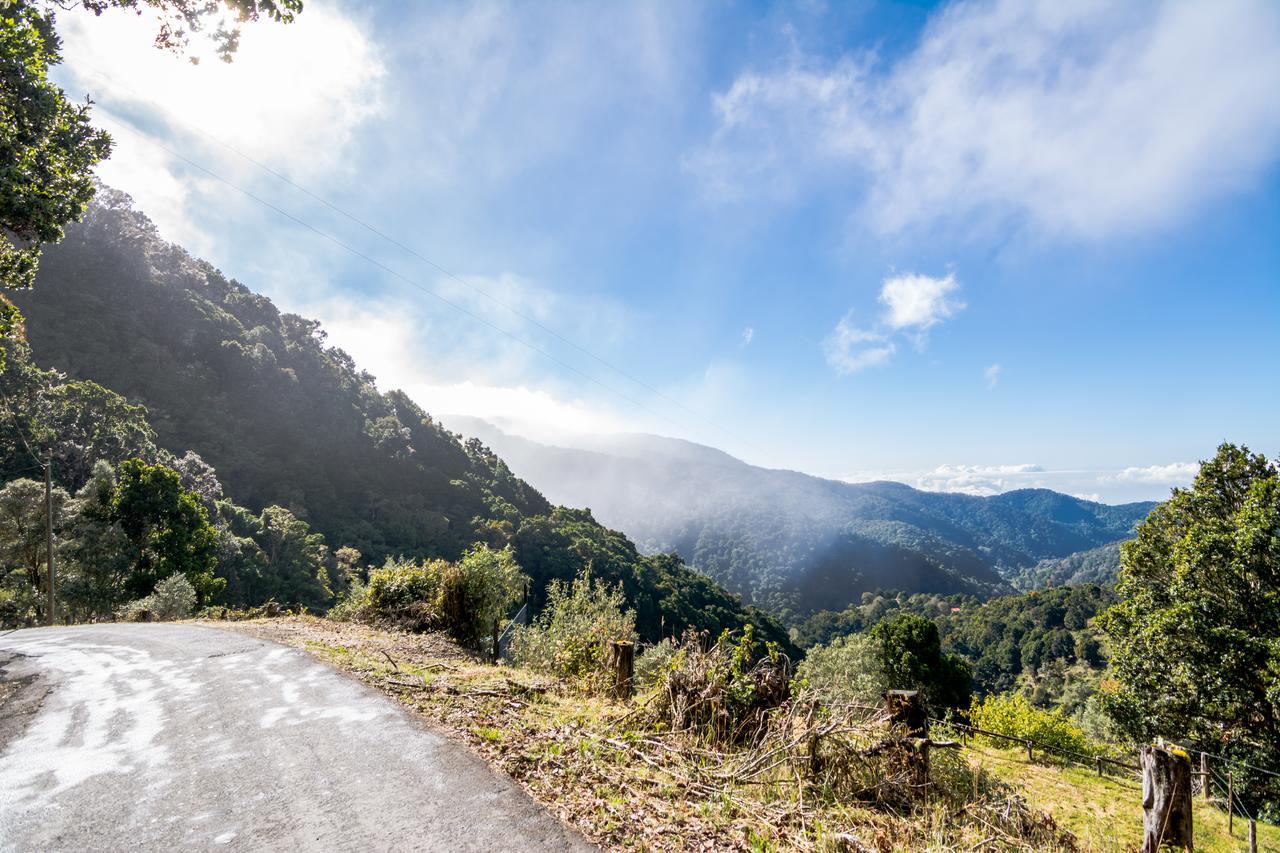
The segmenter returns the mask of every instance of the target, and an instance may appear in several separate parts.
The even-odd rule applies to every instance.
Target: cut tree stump
[[[1184,752],[1148,745],[1141,750],[1140,763],[1142,774],[1144,821],[1144,838],[1141,853],[1156,853],[1162,846],[1183,848],[1187,851],[1193,851],[1193,833],[1190,759]]]
[[[622,700],[632,698],[634,687],[634,643],[622,641],[610,641],[606,646],[606,665],[611,677],[612,692],[615,698]]]

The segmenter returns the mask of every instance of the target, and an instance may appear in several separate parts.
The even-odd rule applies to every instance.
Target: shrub
[[[326,614],[327,618],[343,622],[365,620],[370,610],[370,598],[368,586],[358,579],[352,579],[348,588],[339,598],[335,605],[328,610]]]
[[[521,571],[509,547],[499,551],[482,544],[472,549],[457,563],[444,565],[440,570],[436,605],[445,628],[462,642],[475,646],[491,635],[494,624],[506,618],[512,608],[525,594],[529,580]]]
[[[196,602],[196,591],[189,579],[183,574],[177,573],[159,581],[151,595],[130,602],[124,605],[118,615],[123,621],[140,621],[147,612],[154,621],[169,621],[186,618],[191,615]]]
[[[609,679],[602,666],[604,644],[610,641],[636,641],[635,611],[624,609],[626,599],[620,585],[612,588],[591,576],[587,571],[577,576],[569,586],[558,580],[548,585],[546,606],[530,626],[517,629],[512,643],[512,657],[518,664],[565,679],[590,692],[604,690]]]
[[[889,687],[881,662],[881,650],[876,640],[866,634],[852,634],[834,639],[830,644],[816,646],[810,649],[798,668],[797,679],[799,687],[810,692],[827,704],[857,703],[866,704],[879,704],[883,693]]]
[[[646,691],[657,685],[664,677],[678,654],[679,646],[669,638],[664,638],[659,642],[644,649],[635,660],[634,679],[637,691]]]
[[[408,630],[426,630],[438,624],[439,615],[435,605],[442,569],[449,564],[439,560],[416,564],[410,561],[389,558],[381,569],[371,570],[367,590],[367,606],[369,619],[386,621]]]
[[[767,731],[770,712],[790,698],[790,663],[774,644],[759,645],[755,642],[753,625],[748,624],[738,638],[726,630],[709,649],[704,649],[699,635],[687,632],[680,648],[666,668],[654,705],[656,722],[675,731],[684,732],[696,740],[717,744],[740,744],[758,741]]]
[[[1052,749],[1091,755],[1097,752],[1078,725],[1060,711],[1041,709],[1033,706],[1023,694],[1012,693],[988,696],[980,702],[975,699],[969,711],[970,721],[975,727],[1010,737],[1028,739]]]

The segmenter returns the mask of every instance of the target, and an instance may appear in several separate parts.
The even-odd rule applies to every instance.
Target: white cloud
[[[963,308],[964,304],[949,297],[959,287],[953,273],[941,278],[912,273],[891,275],[883,281],[879,297],[884,309],[878,322],[872,327],[857,327],[852,323],[853,311],[847,312],[823,343],[828,364],[842,374],[849,374],[868,367],[887,363],[896,351],[896,345],[892,338],[895,333],[908,333],[918,348],[922,347],[929,329]]]
[[[953,273],[941,278],[909,273],[893,276],[885,280],[881,288],[880,301],[887,309],[883,321],[889,327],[896,330],[909,329],[924,331],[963,308],[963,304],[948,298],[958,287]]]
[[[871,329],[864,329],[853,326],[852,311],[841,318],[833,331],[822,344],[828,364],[842,375],[852,373],[868,367],[886,363],[895,352],[895,345],[881,333]]]
[[[986,368],[983,373],[988,389],[995,388],[998,383],[1002,368],[1000,364],[996,363]]]
[[[1200,466],[1196,463],[1177,462],[1163,465],[1154,465],[1143,467],[1128,467],[1113,475],[1114,480],[1126,482],[1147,483],[1174,486],[1188,486],[1197,474]]]
[[[927,473],[916,477],[914,484],[917,488],[928,491],[951,492],[987,496],[1018,488],[1038,487],[1046,470],[1036,464],[1014,464],[1010,465],[942,465]]]
[[[750,346],[754,339],[755,331],[753,327],[747,326],[743,330],[741,334],[741,346],[744,348]]]
[[[1280,7],[1265,0],[1227,0],[1215,3],[1114,4],[1097,1],[1069,3],[977,0],[952,4],[933,15],[913,52],[888,66],[871,53],[830,61],[799,55],[778,71],[745,71],[712,103],[720,124],[707,145],[686,160],[715,196],[786,195],[797,188],[843,182],[856,194],[871,225],[884,232],[945,223],[969,229],[1016,220],[1045,235],[1090,239],[1160,227],[1219,195],[1251,185],[1280,153]]]

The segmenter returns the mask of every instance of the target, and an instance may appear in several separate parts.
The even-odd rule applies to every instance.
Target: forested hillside
[[[1033,589],[1048,586],[1058,586],[1076,584],[1111,584],[1115,582],[1120,566],[1120,542],[1115,542],[1092,549],[1075,553],[1061,558],[1047,559],[1021,571],[1015,579],[1015,585],[1022,589]]]
[[[884,589],[984,596],[1011,590],[1010,581],[1043,559],[1060,558],[1128,537],[1153,504],[1104,505],[1045,490],[1022,490],[989,497],[924,492],[899,483],[881,482],[853,484],[749,465],[718,450],[683,441],[643,435],[604,436],[576,440],[576,447],[552,447],[515,436],[474,418],[448,418],[450,427],[480,438],[506,459],[514,471],[562,505],[588,506],[606,524],[623,530],[647,551],[672,550],[728,588],[791,619],[820,608],[839,608],[868,592]]]
[[[160,238],[151,222],[122,194],[103,187],[81,224],[68,228],[66,240],[46,251],[36,289],[18,296],[35,365],[20,342],[10,345],[17,357],[6,377],[4,393],[29,415],[23,432],[60,445],[84,446],[72,430],[91,431],[105,450],[56,457],[56,475],[71,493],[85,485],[97,457],[113,463],[136,456],[168,465],[194,449],[218,491],[236,502],[220,510],[210,498],[207,514],[231,540],[268,536],[273,510],[301,523],[302,544],[316,533],[312,568],[325,563],[327,580],[340,581],[333,553],[353,547],[365,564],[379,564],[388,556],[456,560],[473,545],[512,546],[532,582],[535,603],[549,580],[571,578],[588,567],[595,577],[623,586],[643,638],[691,626],[715,632],[754,621],[767,636],[789,645],[779,625],[667,555],[642,556],[625,537],[598,525],[587,512],[558,511],[478,440],[461,441],[401,392],[381,393],[345,352],[327,345],[317,322],[278,311],[270,301]],[[269,594],[317,607],[332,601],[330,587],[281,596],[278,584],[249,588],[230,575],[227,589],[237,603],[258,603]],[[5,429],[5,464],[14,476],[33,467],[18,430]],[[236,561],[220,559],[218,571],[228,575]],[[57,400],[83,398],[76,407],[58,406]],[[38,369],[35,364],[66,372],[66,377]]]

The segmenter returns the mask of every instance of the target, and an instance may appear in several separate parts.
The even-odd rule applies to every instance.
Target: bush
[[[370,610],[370,598],[368,586],[358,579],[352,579],[348,588],[339,598],[337,602],[326,612],[326,617],[333,620],[342,622],[355,621],[363,621],[367,616]]]
[[[830,644],[812,647],[799,666],[797,676],[798,687],[810,692],[827,704],[856,703],[878,705],[888,685],[881,663],[881,651],[878,642],[866,634],[852,634],[834,639]]]
[[[928,704],[938,711],[944,708],[963,708],[970,704],[972,673],[967,664],[959,657],[942,651],[938,627],[931,621],[914,613],[903,613],[879,623],[870,631],[870,636],[879,643],[881,667],[890,689],[914,689],[920,691]]]
[[[790,663],[773,643],[762,645],[755,643],[753,626],[748,624],[737,639],[726,630],[709,649],[704,649],[699,635],[687,632],[680,648],[666,668],[654,705],[655,722],[674,731],[684,732],[696,740],[716,744],[739,744],[756,742],[767,732],[770,712],[790,698]]]
[[[569,586],[558,580],[548,585],[546,606],[530,626],[517,629],[513,639],[512,656],[516,663],[572,682],[582,689],[593,692],[605,689],[610,679],[602,664],[605,643],[611,641],[636,642],[635,611],[624,609],[626,599],[620,585],[612,588],[584,571]]]
[[[383,567],[370,572],[367,590],[367,617],[372,621],[385,621],[408,630],[422,631],[434,627],[439,621],[439,615],[435,605],[442,569],[449,564],[441,560],[425,562],[421,564],[388,558]]]
[[[436,603],[445,628],[459,640],[474,647],[491,636],[493,627],[508,616],[512,607],[524,598],[529,580],[521,571],[509,547],[497,552],[484,544],[471,549],[458,563],[445,565],[441,571]]]
[[[969,711],[970,721],[975,727],[1011,737],[1031,740],[1048,748],[1087,755],[1096,754],[1097,750],[1089,741],[1080,727],[1060,711],[1036,708],[1023,694],[1011,693],[988,696],[980,702],[975,699]],[[1001,741],[1000,746],[1008,745]]]
[[[679,646],[669,638],[664,638],[659,642],[644,649],[636,658],[634,669],[634,680],[637,691],[646,691],[657,685],[664,677],[678,654]]]
[[[147,613],[153,621],[170,621],[190,617],[196,602],[196,590],[185,575],[178,572],[158,582],[152,594],[125,604],[118,615],[124,621],[141,621]]]

